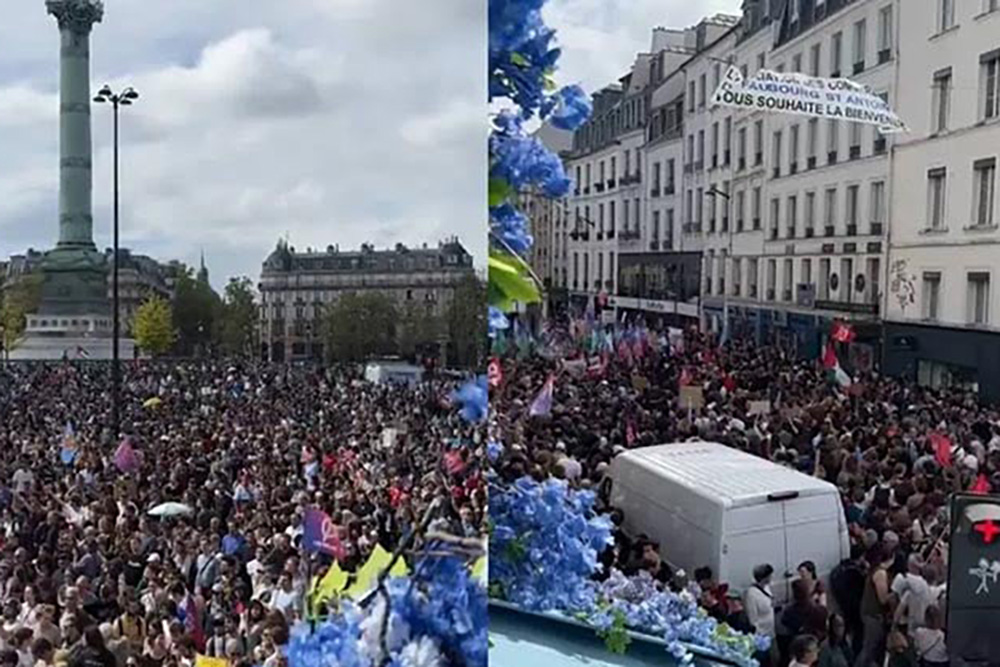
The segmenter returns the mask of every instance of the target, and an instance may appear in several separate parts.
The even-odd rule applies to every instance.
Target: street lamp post
[[[714,197],[722,197],[726,203],[726,212],[728,243],[727,257],[730,262],[734,261],[732,256],[733,252],[733,234],[732,230],[733,220],[731,219],[729,206],[731,201],[731,195],[727,192],[720,190],[713,185],[705,194]],[[723,323],[722,342],[727,341],[729,333],[729,299],[728,297],[730,285],[726,274],[726,261],[724,260],[721,265],[721,270],[724,284],[723,295]]]
[[[119,289],[119,126],[118,116],[119,106],[130,106],[140,95],[130,86],[118,93],[113,93],[109,85],[105,84],[93,99],[98,103],[111,103],[113,111],[113,268],[112,305],[113,309],[112,386],[112,440],[116,443],[121,433],[121,378],[120,355],[120,312]]]

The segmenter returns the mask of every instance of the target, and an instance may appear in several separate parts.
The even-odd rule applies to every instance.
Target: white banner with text
[[[906,131],[907,127],[884,99],[865,86],[846,79],[828,79],[812,77],[796,73],[779,73],[762,69],[746,80],[737,67],[731,66],[713,96],[711,104],[748,110],[770,111],[856,122],[873,125],[883,134]]]

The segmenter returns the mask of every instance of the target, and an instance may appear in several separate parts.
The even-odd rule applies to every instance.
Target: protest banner
[[[737,66],[730,66],[712,97],[712,105],[745,109],[749,111],[760,110],[855,122],[873,125],[884,134],[906,131],[907,127],[884,99],[866,87],[846,79],[828,79],[808,76],[798,73],[779,73],[762,69],[746,80]]]
[[[686,410],[700,410],[704,405],[704,395],[703,388],[699,386],[684,386],[680,388],[680,407]]]
[[[567,360],[563,361],[563,370],[569,375],[575,378],[581,378],[586,372],[588,364],[586,359],[575,359],[573,360]]]
[[[748,414],[752,416],[757,415],[768,415],[771,411],[771,402],[768,400],[758,400],[754,401],[750,401],[748,405]]]

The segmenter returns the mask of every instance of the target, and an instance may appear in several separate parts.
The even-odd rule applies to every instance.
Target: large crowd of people
[[[419,524],[433,502],[437,510],[430,527],[466,537],[483,534],[487,502],[480,461],[484,445],[475,426],[465,423],[448,400],[455,383],[442,378],[412,386],[372,385],[348,369],[189,362],[176,364],[141,363],[125,367],[122,430],[138,469],[119,464],[120,439],[112,436],[108,365],[82,363],[13,365],[0,370],[0,663],[5,667],[92,666],[187,667],[200,655],[227,659],[229,665],[281,665],[290,625],[302,619],[309,573],[321,574],[328,560],[302,551],[302,521],[308,507],[322,509],[340,529],[343,570],[357,569],[378,544],[390,551]],[[151,508],[174,502],[181,512],[150,517]]]
[[[541,479],[553,476],[567,480],[573,487],[599,490],[612,457],[628,448],[698,439],[724,443],[831,481],[841,490],[851,541],[852,557],[835,569],[824,586],[811,562],[803,562],[791,587],[791,602],[776,613],[770,586],[775,573],[769,563],[748,563],[757,584],[745,592],[729,591],[707,567],[693,573],[671,571],[654,540],[617,531],[616,547],[602,556],[605,565],[630,573],[646,571],[665,586],[679,590],[696,582],[703,606],[713,615],[738,629],[759,631],[774,638],[772,653],[761,656],[763,663],[835,667],[934,664],[948,661],[943,626],[947,549],[947,497],[978,483],[1000,489],[1000,413],[964,390],[934,390],[871,372],[857,373],[850,388],[839,385],[817,360],[804,360],[781,348],[734,340],[720,347],[712,337],[688,330],[679,341],[663,332],[643,330],[622,336],[616,345],[604,332],[588,335],[549,332],[541,354],[528,353],[522,344],[517,354],[503,355],[503,384],[490,394],[505,452],[498,471],[510,481],[526,474]],[[541,417],[531,409],[539,390],[552,375],[556,377],[551,410]],[[681,385],[703,387],[704,409],[692,410],[680,406]],[[770,400],[770,411],[751,411],[750,403]],[[619,526],[622,513],[608,506]],[[942,437],[949,451],[942,457]]]

